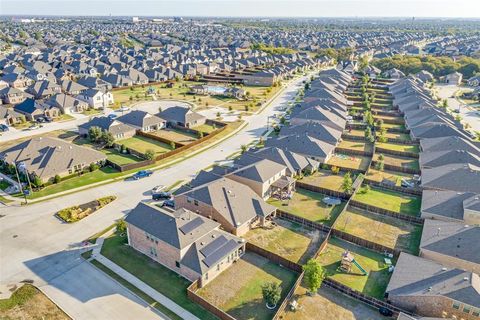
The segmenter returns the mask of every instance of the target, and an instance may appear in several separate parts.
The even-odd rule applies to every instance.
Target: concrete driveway
[[[0,232],[0,284],[14,283],[27,279],[34,279],[44,287],[54,301],[68,313],[73,315],[79,314],[80,310],[97,310],[99,298],[105,301],[116,301],[128,308],[127,300],[143,308],[143,305],[107,280],[91,281],[90,277],[102,277],[89,267],[81,266],[78,248],[80,242],[95,233],[111,225],[115,220],[123,217],[140,201],[149,201],[151,188],[159,184],[170,185],[177,181],[190,179],[201,169],[222,161],[229,155],[239,150],[243,144],[247,144],[261,136],[266,129],[268,117],[279,113],[295,95],[297,90],[302,86],[302,80],[308,77],[302,77],[289,84],[285,91],[275,98],[268,107],[259,114],[245,117],[247,124],[239,133],[202,153],[164,169],[156,171],[151,177],[138,180],[121,181],[80,191],[76,193],[26,206],[0,207]],[[77,204],[81,204],[106,195],[115,195],[119,198],[94,214],[76,223],[68,224],[60,222],[54,215],[60,209]],[[101,319],[119,319],[117,311],[114,307],[104,305]],[[68,288],[70,281],[76,286],[74,291]],[[138,315],[129,319],[139,319],[144,318]],[[84,299],[84,295],[92,299]]]

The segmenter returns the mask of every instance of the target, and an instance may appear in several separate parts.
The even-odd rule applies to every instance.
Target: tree
[[[199,131],[198,134],[198,138],[201,139],[204,137],[204,133],[201,131]]]
[[[175,150],[176,146],[174,141],[171,141],[170,144],[171,149],[174,150]]]
[[[31,182],[32,182],[34,186],[39,187],[43,186],[43,182],[42,181],[39,177],[35,175]]]
[[[323,268],[320,264],[316,259],[311,259],[302,267],[304,272],[304,280],[307,287],[312,294],[317,292],[321,285],[325,277],[325,272]]]
[[[116,223],[116,229],[117,233],[124,233],[126,230],[127,229],[127,225],[124,219],[119,219]]]
[[[280,285],[276,282],[267,282],[262,285],[262,293],[263,297],[265,300],[268,307],[273,308],[276,306],[281,297],[281,289]]]
[[[333,166],[331,168],[331,172],[335,175],[337,175],[339,173],[340,169],[339,167]]]
[[[101,136],[101,141],[108,147],[112,147],[114,143],[115,139],[112,133],[107,131],[104,131]]]
[[[155,155],[155,151],[151,149],[148,149],[146,150],[144,155],[147,160],[153,160]]]
[[[57,174],[56,176],[55,174],[54,180],[55,185],[56,184],[60,182],[61,181],[61,177]]]
[[[348,172],[344,175],[342,183],[341,188],[345,193],[352,193],[353,191],[353,183],[352,178],[350,172]]]
[[[241,152],[242,154],[246,152],[248,148],[247,145],[243,145],[245,144],[241,145]]]
[[[96,126],[93,126],[89,128],[88,132],[89,140],[94,143],[98,143],[100,140],[102,136],[102,132],[101,128]]]
[[[448,103],[447,99],[444,99],[442,102],[442,106],[443,108],[447,108],[448,107]]]

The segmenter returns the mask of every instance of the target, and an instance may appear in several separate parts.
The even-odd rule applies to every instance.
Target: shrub
[[[339,167],[333,166],[331,168],[331,172],[336,175],[339,173],[340,169]]]
[[[268,282],[262,285],[262,293],[263,297],[268,305],[269,306],[276,306],[281,297],[281,288],[279,284],[275,282]]]
[[[126,231],[127,227],[127,225],[124,219],[119,219],[116,223],[116,232],[119,233],[124,233]]]
[[[151,149],[147,149],[144,155],[147,160],[150,160],[154,159],[155,153],[155,151]]]
[[[174,150],[176,149],[176,146],[174,141],[171,141],[170,144],[171,149]]]
[[[353,183],[350,172],[348,172],[344,175],[342,183],[341,188],[345,193],[352,193],[353,189]]]
[[[35,176],[32,180],[31,182],[37,187],[39,187],[43,186],[43,183],[41,179],[37,176]]]
[[[320,287],[325,276],[325,272],[323,268],[320,264],[316,259],[311,259],[302,267],[305,273],[304,276],[304,280],[307,287],[311,293],[315,293]]]
[[[60,182],[61,181],[61,177],[57,174],[56,176],[55,174],[54,180],[55,185],[56,184]]]
[[[96,163],[91,163],[89,167],[90,172],[91,172],[95,171],[99,169],[99,165],[95,164]]]

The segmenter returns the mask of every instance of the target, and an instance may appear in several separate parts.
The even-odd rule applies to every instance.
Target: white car
[[[156,187],[152,188],[152,194],[158,193],[162,191],[167,187],[163,185],[157,185],[159,186],[154,186]]]
[[[125,112],[130,111],[130,108],[126,106],[121,106],[123,107],[119,108],[120,113],[121,112]]]

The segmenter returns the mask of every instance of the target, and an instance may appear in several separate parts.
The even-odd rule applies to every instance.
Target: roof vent
[[[442,270],[443,271],[447,271],[447,268],[446,267],[442,267],[441,271]]]
[[[204,242],[199,243],[203,246],[204,244]]]
[[[464,277],[463,279],[464,281],[468,281],[470,279],[468,277]]]
[[[212,238],[215,238],[217,236],[214,234],[212,234]]]
[[[431,286],[429,287],[428,288],[429,293],[431,290],[432,292],[432,287]]]

